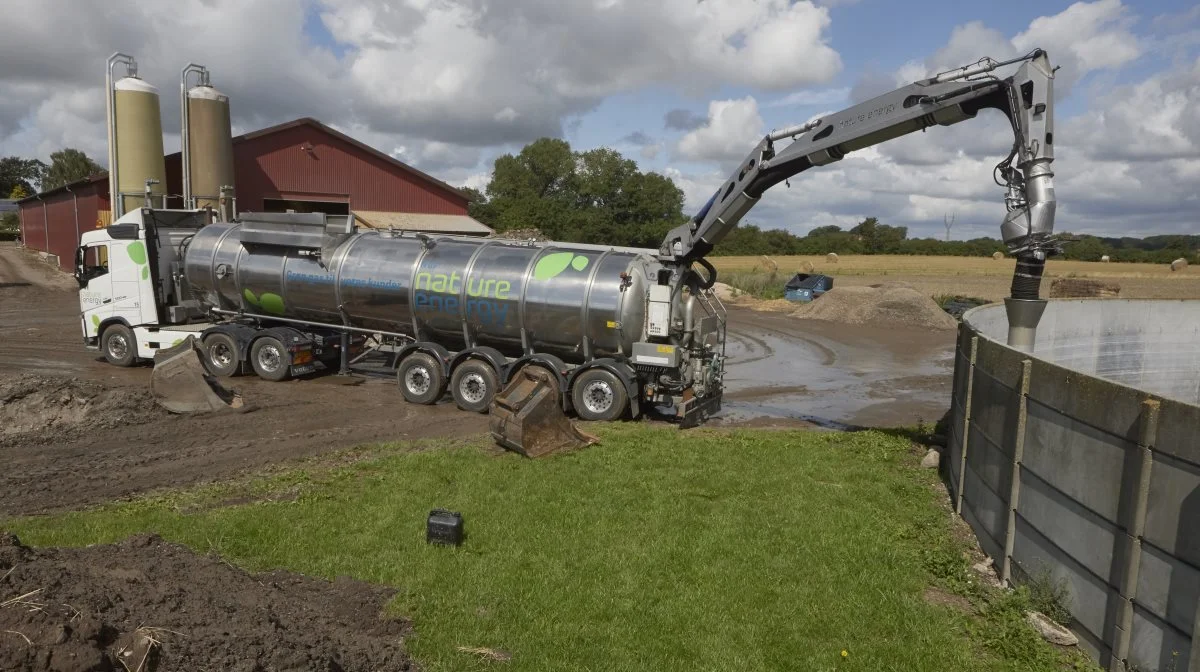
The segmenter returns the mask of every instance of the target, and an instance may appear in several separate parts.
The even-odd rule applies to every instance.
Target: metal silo
[[[126,212],[145,204],[147,191],[152,195],[152,205],[161,207],[166,185],[162,130],[158,89],[137,76],[137,63],[132,57],[121,53],[114,53],[107,62],[110,193],[114,220]],[[125,64],[127,73],[125,77],[115,81],[113,71],[117,64]]]
[[[194,208],[212,207],[219,212],[223,220],[231,220],[235,213],[232,204],[234,181],[234,169],[229,99],[211,85],[207,67],[189,63],[181,72],[180,88],[181,102],[182,187],[185,207]],[[188,80],[191,73],[197,74],[197,84],[189,89]]]

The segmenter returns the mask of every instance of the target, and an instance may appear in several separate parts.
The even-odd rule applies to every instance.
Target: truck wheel
[[[499,376],[489,363],[477,359],[468,359],[457,366],[453,372],[450,385],[451,394],[458,408],[467,411],[479,413],[487,412],[499,386]]]
[[[580,418],[587,420],[612,421],[621,417],[628,406],[628,396],[624,383],[614,374],[604,369],[597,368],[586,371],[578,376],[572,387],[572,397],[573,405]]]
[[[251,361],[252,367],[256,374],[266,380],[277,382],[285,380],[290,377],[291,358],[289,353],[281,341],[274,337],[264,336],[255,341],[251,349]]]
[[[135,337],[131,329],[123,324],[113,324],[105,329],[101,338],[102,348],[105,359],[112,365],[123,367],[132,366],[136,360],[137,349]]]
[[[221,377],[230,377],[235,375],[240,367],[240,360],[236,343],[230,335],[222,333],[213,333],[203,338],[203,346],[207,367],[212,374]]]
[[[408,402],[420,404],[434,404],[443,396],[446,386],[446,379],[442,365],[427,353],[417,352],[406,356],[398,368],[398,380],[401,393]]]

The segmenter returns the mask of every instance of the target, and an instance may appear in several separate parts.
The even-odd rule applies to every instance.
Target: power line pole
[[[950,241],[951,229],[955,222],[956,217],[956,213],[949,215],[944,215],[944,224],[946,231],[946,242]]]

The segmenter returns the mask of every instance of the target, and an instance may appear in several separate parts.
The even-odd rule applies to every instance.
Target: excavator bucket
[[[566,416],[562,409],[558,379],[551,372],[540,366],[526,366],[518,372],[504,389],[494,398],[490,408],[490,428],[493,438],[500,445],[532,459],[553,453],[581,448],[598,442],[598,438],[580,431]]]
[[[243,409],[244,403],[241,395],[224,387],[208,372],[203,363],[204,354],[193,336],[188,336],[184,341],[172,347],[158,350],[154,358],[154,367],[151,379],[151,392],[156,402],[172,413],[183,414],[214,412],[232,409]]]

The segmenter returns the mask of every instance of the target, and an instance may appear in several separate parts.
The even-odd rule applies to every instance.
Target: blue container
[[[785,292],[785,298],[790,301],[807,303],[812,301],[814,298],[814,290],[807,288],[799,288],[795,289],[787,289]]]

